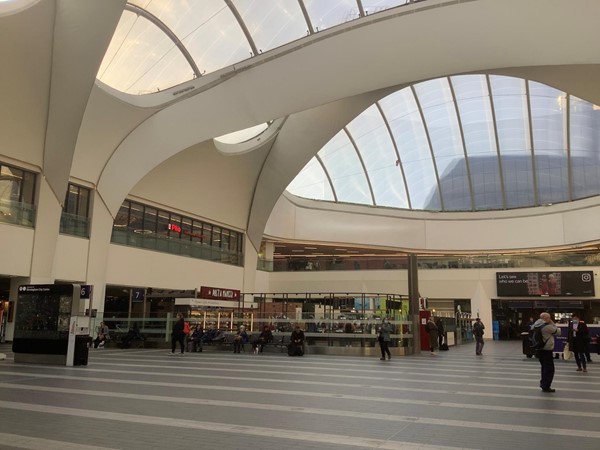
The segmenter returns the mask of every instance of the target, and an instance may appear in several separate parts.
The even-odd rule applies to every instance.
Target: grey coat
[[[542,337],[545,343],[543,349],[553,351],[554,349],[554,336],[560,336],[561,330],[553,323],[549,323],[541,329]],[[538,319],[533,326],[533,330],[540,327],[546,323],[542,319]]]
[[[391,340],[390,335],[390,334],[393,330],[393,329],[392,325],[386,322],[387,323],[382,323],[381,327],[380,328],[380,333],[384,342],[388,342]]]

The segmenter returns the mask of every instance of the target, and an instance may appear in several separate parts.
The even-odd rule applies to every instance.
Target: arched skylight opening
[[[330,140],[287,187],[293,195],[322,200],[430,211],[464,211],[497,210],[537,206],[570,201],[600,194],[600,112],[597,106],[551,87],[534,81],[495,75],[460,75],[421,82],[389,95],[365,110]],[[332,192],[315,188],[320,182],[324,188],[326,179]],[[325,173],[315,177],[317,166]]]

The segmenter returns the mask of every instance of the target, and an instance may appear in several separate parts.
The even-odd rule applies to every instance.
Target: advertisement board
[[[595,295],[593,271],[554,271],[550,272],[496,272],[497,290],[497,295],[500,297],[504,296],[511,297],[570,296],[587,297]]]

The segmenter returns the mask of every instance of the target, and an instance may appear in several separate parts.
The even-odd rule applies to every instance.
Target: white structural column
[[[247,236],[245,236],[244,249],[244,261],[243,292],[255,292],[257,272],[257,263],[258,253]],[[250,296],[243,301],[253,301],[253,298]]]
[[[53,265],[59,231],[62,207],[56,198],[45,178],[41,175],[39,178],[39,194],[36,215],[36,219],[30,275],[30,282],[34,284],[54,283]]]
[[[92,215],[94,219],[90,232],[86,279],[86,284],[93,285],[93,295],[91,308],[97,309],[99,318],[103,316],[106,281],[107,266],[109,262],[109,252],[114,219],[110,214],[105,205],[97,196],[92,206]]]

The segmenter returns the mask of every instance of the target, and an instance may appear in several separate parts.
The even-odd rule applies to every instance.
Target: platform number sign
[[[132,302],[143,302],[145,298],[145,288],[132,288]]]
[[[81,285],[80,290],[80,298],[83,299],[90,299],[91,297],[92,289],[92,285]]]

